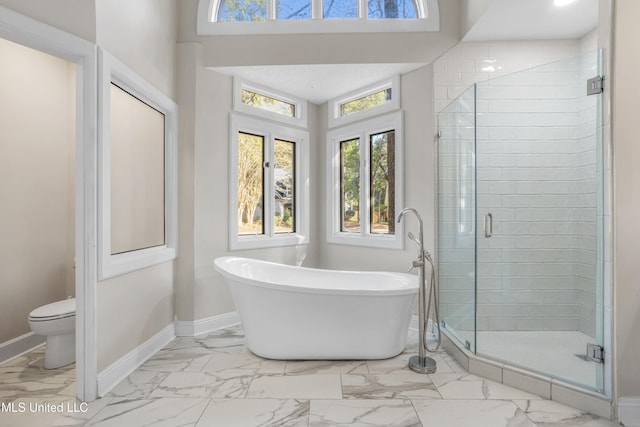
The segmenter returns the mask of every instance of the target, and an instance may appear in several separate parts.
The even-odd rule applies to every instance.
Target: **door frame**
[[[0,37],[13,42],[48,54],[76,64],[76,153],[75,176],[76,189],[75,200],[75,255],[76,259],[75,280],[76,302],[76,396],[87,403],[97,398],[97,355],[96,300],[97,277],[96,270],[97,190],[97,68],[95,44],[0,5]]]

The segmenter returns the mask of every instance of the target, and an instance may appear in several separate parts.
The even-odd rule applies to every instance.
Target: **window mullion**
[[[323,17],[323,1],[321,0],[311,0],[311,18],[314,19],[322,19]]]
[[[367,133],[360,134],[360,219],[360,235],[365,238],[369,233],[369,207],[370,203],[369,196],[369,160],[368,156],[369,150],[368,148]]]
[[[264,157],[265,161],[264,170],[264,187],[263,191],[264,199],[264,203],[263,222],[266,236],[271,237],[275,236],[274,217],[275,213],[274,198],[274,190],[275,186],[274,181],[274,151],[275,139],[272,134],[267,134],[265,137]]]
[[[276,6],[276,0],[269,0],[267,3],[267,12],[268,20],[275,20],[277,19],[276,14],[277,9]]]
[[[358,10],[359,12],[359,18],[361,19],[365,19],[367,18],[368,10],[368,1],[366,0],[358,0],[359,4]]]

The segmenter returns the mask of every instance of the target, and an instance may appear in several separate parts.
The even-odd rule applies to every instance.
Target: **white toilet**
[[[46,336],[45,369],[54,369],[75,362],[75,320],[76,302],[75,297],[45,305],[35,309],[29,315],[28,322],[31,329],[35,334]]]

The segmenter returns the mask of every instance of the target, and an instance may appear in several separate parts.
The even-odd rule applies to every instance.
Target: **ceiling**
[[[598,26],[598,0],[576,0],[572,3],[559,7],[554,5],[554,0],[493,0],[486,11],[463,38],[464,41],[513,40],[568,39],[580,39]]]
[[[597,27],[598,19],[598,0],[579,0],[562,7],[553,6],[554,0],[493,0],[486,11],[466,35],[463,41],[514,40],[564,39],[579,39]],[[426,65],[417,63],[386,63],[384,64],[352,64],[216,67],[211,69],[224,74],[233,75],[284,93],[305,99],[315,104],[321,104],[331,99],[397,74],[403,74]]]
[[[213,69],[218,72],[229,75],[238,76],[251,82],[256,83],[289,95],[293,95],[315,104],[322,104],[328,100],[377,82],[394,75],[403,74],[421,67],[426,64],[404,63],[386,63],[384,64],[332,64],[310,65],[266,66],[238,67],[218,67]]]

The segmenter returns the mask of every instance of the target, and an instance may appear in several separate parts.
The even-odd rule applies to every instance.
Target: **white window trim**
[[[287,124],[307,128],[307,101],[278,91],[273,90],[258,84],[247,81],[236,76],[233,79],[233,110],[244,113]],[[243,89],[271,97],[294,105],[296,114],[295,117],[287,117],[287,116],[255,107],[242,103],[241,94]]]
[[[301,245],[309,243],[308,231],[309,223],[309,135],[307,131],[286,126],[266,122],[262,120],[231,113],[230,117],[229,184],[229,251]],[[275,234],[272,220],[275,212],[275,206],[268,190],[264,197],[263,216],[265,235],[238,235],[238,220],[237,216],[238,196],[238,132],[245,132],[265,137],[266,152],[269,156],[274,139],[281,139],[296,143],[295,198],[295,233]],[[267,168],[265,172],[264,188],[271,190],[274,186],[274,176],[273,168]]]
[[[327,205],[330,210],[327,216],[327,239],[329,243],[380,248],[399,249],[404,249],[404,223],[396,223],[395,234],[391,235],[373,234],[369,233],[370,225],[369,211],[370,205],[368,179],[369,181],[369,137],[374,134],[394,129],[396,138],[395,143],[395,178],[396,212],[400,212],[404,205],[403,191],[404,187],[404,152],[403,111],[399,111],[332,130],[327,133]],[[360,183],[361,193],[360,197],[361,215],[361,231],[357,233],[340,231],[341,220],[340,161],[340,143],[344,140],[359,138],[361,142],[361,179]]]
[[[400,80],[400,76],[395,76],[346,94],[328,101],[328,127],[332,128],[387,113],[395,110],[399,110],[401,105]],[[389,88],[392,90],[391,100],[383,104],[342,117],[340,115],[340,106],[351,101]]]
[[[178,116],[177,105],[169,98],[106,51],[98,48],[98,117],[99,165],[98,184],[98,278],[102,280],[131,272],[174,259],[177,255],[178,206],[177,181],[178,158],[177,154],[178,134]],[[112,82],[165,115],[165,245],[112,255],[111,244],[110,137],[109,133],[110,113],[110,95]]]
[[[267,6],[268,20],[256,22],[215,22],[211,19],[217,11],[221,0],[199,0],[197,15],[197,34],[201,36],[212,35],[270,34],[339,33],[404,32],[440,32],[440,24],[438,0],[417,0],[416,3],[419,19],[367,19],[367,0],[359,0],[359,12],[363,17],[356,19],[322,19],[322,0],[312,0],[312,19],[280,20],[275,20],[274,5]]]

